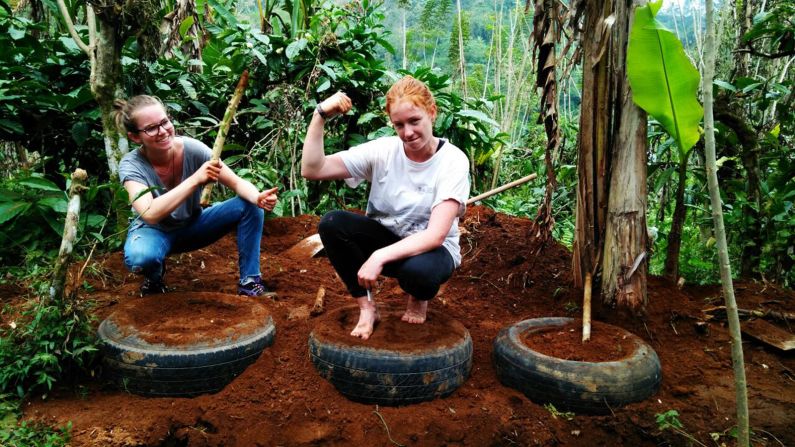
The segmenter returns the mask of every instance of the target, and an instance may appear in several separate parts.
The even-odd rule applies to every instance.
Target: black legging
[[[357,272],[374,251],[397,242],[400,238],[378,222],[368,217],[345,211],[336,210],[328,213],[320,220],[318,232],[331,263],[347,287],[352,296],[358,298],[366,295],[366,289],[359,285]],[[403,290],[419,300],[430,300],[436,295],[441,284],[449,279],[454,269],[454,260],[445,248],[441,246],[431,251],[407,258],[391,262],[384,266],[382,274],[398,279],[399,284]]]

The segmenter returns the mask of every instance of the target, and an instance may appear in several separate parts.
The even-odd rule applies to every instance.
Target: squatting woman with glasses
[[[117,100],[114,104],[114,118],[119,129],[127,134],[129,140],[141,146],[125,155],[118,166],[120,179],[130,198],[134,215],[129,227],[124,250],[124,261],[127,269],[144,277],[140,288],[141,296],[165,292],[166,288],[163,278],[165,271],[165,259],[168,254],[195,250],[211,244],[232,230],[236,230],[240,279],[237,293],[250,296],[272,295],[262,281],[260,274],[260,248],[265,210],[272,211],[278,200],[276,187],[260,192],[254,185],[238,176],[225,164],[210,162],[211,152],[206,145],[192,138],[177,135],[162,103],[154,96],[141,95],[125,100]],[[236,197],[203,209],[199,206],[202,186],[216,180],[234,191]]]

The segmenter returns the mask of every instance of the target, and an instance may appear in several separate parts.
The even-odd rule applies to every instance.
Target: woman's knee
[[[336,210],[329,212],[322,217],[318,225],[318,232],[321,236],[335,233],[345,227],[345,222],[349,220],[350,213],[342,210]]]
[[[413,277],[401,278],[397,279],[399,284],[403,290],[419,300],[425,301],[434,298],[440,289],[441,283],[427,276],[415,276]]]
[[[139,274],[153,271],[161,266],[163,262],[164,258],[153,251],[139,248],[130,247],[126,247],[124,253],[124,261],[125,265],[131,272]]]
[[[442,284],[448,280],[451,275],[447,271],[443,266],[437,263],[432,263],[430,258],[421,256],[408,259],[401,267],[398,277],[398,281],[402,288],[416,298],[422,300],[428,300],[434,297]]]

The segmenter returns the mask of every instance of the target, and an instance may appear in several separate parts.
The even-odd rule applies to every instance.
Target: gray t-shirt
[[[410,160],[405,154],[401,140],[397,137],[383,137],[343,151],[339,155],[352,177],[345,182],[354,187],[366,179],[371,185],[366,214],[403,238],[427,228],[433,207],[450,198],[459,203],[459,212],[442,245],[450,252],[456,267],[460,265],[461,259],[459,243],[458,218],[463,215],[470,188],[468,159],[462,151],[447,140],[427,162],[417,162]]]
[[[126,154],[122,159],[119,166],[119,175],[121,182],[132,181],[145,185],[155,198],[169,191],[159,177],[151,164],[139,149]],[[143,226],[147,226],[160,229],[164,231],[169,231],[183,227],[198,217],[201,213],[200,199],[202,188],[198,186],[192,194],[165,218],[155,225],[146,224],[133,208],[134,217],[130,224],[130,230]],[[198,170],[202,164],[211,158],[211,151],[204,143],[189,137],[181,137],[184,145],[181,179],[186,179]]]

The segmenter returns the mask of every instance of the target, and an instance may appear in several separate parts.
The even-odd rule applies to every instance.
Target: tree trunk
[[[682,231],[686,216],[686,209],[684,201],[686,184],[687,167],[689,158],[692,152],[688,150],[687,154],[682,156],[683,160],[680,160],[678,174],[678,181],[675,200],[675,209],[672,218],[671,230],[668,236],[668,241],[665,265],[664,270],[664,276],[672,281],[676,281],[678,276]]]
[[[647,114],[634,103],[626,71],[626,54],[635,8],[640,5],[639,1],[627,2],[617,1],[614,10],[616,22],[612,30],[612,39],[610,43],[611,67],[611,90],[615,96],[610,99],[613,116],[612,131],[613,156],[611,162],[611,172],[607,218],[602,263],[602,299],[604,303],[628,309],[637,314],[643,312],[646,304],[647,242],[646,212],[647,206]]]
[[[62,240],[58,255],[55,262],[53,270],[53,276],[49,290],[49,300],[57,302],[63,298],[65,290],[68,267],[77,233],[81,203],[81,197],[80,195],[85,188],[85,184],[87,180],[87,172],[81,169],[76,169],[71,176],[72,182],[69,193],[70,197],[65,220]]]
[[[116,98],[123,96],[119,85],[122,71],[121,66],[121,44],[118,40],[117,31],[113,24],[107,22],[100,17],[100,25],[96,41],[91,49],[93,53],[89,57],[93,59],[90,82],[92,92],[100,107],[103,128],[105,147],[111,178],[116,178],[118,174],[118,166],[121,159],[128,151],[128,142],[125,135],[118,130],[112,117],[113,103]]]
[[[601,29],[604,25],[604,19],[611,13],[612,1],[608,0],[601,6],[594,0],[585,1],[585,22],[582,42],[583,56],[583,85],[578,140],[578,155],[577,167],[578,175],[575,232],[573,244],[573,278],[575,287],[583,288],[586,273],[595,271],[601,257],[607,199],[606,179],[607,171],[607,161],[610,157],[608,142],[608,111],[609,107],[608,84],[608,61],[600,54],[602,46],[607,44],[603,40]]]
[[[558,24],[559,20],[559,5],[557,1],[547,0],[536,0],[534,16],[534,51],[538,50],[538,60],[536,72],[536,86],[542,90],[538,123],[543,122],[547,139],[545,154],[545,165],[547,173],[547,179],[544,199],[535,219],[533,227],[533,236],[537,238],[539,242],[536,250],[540,251],[547,241],[551,239],[554,220],[552,213],[552,197],[557,185],[552,158],[560,146],[560,134],[558,124],[558,112],[557,67],[556,46],[559,42]]]
[[[405,8],[409,6],[407,5],[402,8],[402,67],[405,71],[407,68],[407,21],[406,17],[407,13]]]
[[[596,272],[596,266],[601,266],[602,274],[601,290],[603,302],[628,308],[636,313],[642,312],[646,301],[647,240],[646,221],[646,114],[634,104],[625,71],[626,53],[634,9],[640,2],[632,3],[590,0],[585,3],[585,26],[583,34],[583,88],[579,135],[578,186],[573,268],[575,286],[582,287],[586,272]]]

